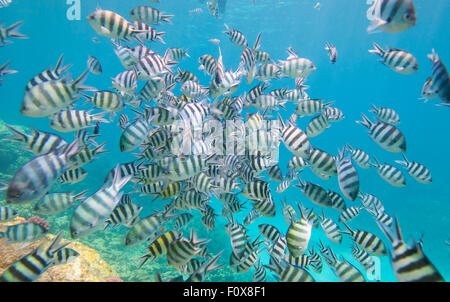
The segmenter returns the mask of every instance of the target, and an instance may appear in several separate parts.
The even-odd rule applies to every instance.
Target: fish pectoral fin
[[[111,31],[106,28],[107,27],[101,26],[100,29],[102,34],[108,36],[112,35],[111,34]]]
[[[371,20],[372,24],[367,28],[367,32],[370,33],[375,33],[380,31],[379,27],[383,26],[384,25],[388,23],[384,20],[377,18],[373,18],[375,19]]]

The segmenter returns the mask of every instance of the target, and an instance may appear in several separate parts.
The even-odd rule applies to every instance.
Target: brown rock
[[[67,247],[76,250],[80,255],[73,261],[65,265],[56,265],[50,268],[35,281],[40,282],[47,282],[51,281],[58,282],[105,282],[112,279],[113,280],[120,279],[116,271],[111,268],[100,256],[97,251],[73,240]],[[43,242],[45,242],[45,246],[49,245],[56,235],[48,234],[45,237],[38,241],[31,243],[17,243],[7,244],[5,239],[0,239],[0,275],[13,263],[31,252]],[[25,222],[25,218],[17,217],[13,220],[6,223],[0,223],[0,230],[6,226]]]

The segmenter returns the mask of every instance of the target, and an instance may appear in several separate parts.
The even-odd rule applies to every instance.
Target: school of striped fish
[[[376,269],[373,256],[390,258],[393,271],[398,281],[444,281],[438,269],[425,255],[420,243],[405,243],[396,213],[386,213],[383,204],[376,196],[362,190],[357,170],[370,169],[386,182],[386,186],[405,187],[410,179],[426,185],[432,182],[431,171],[417,159],[408,159],[406,138],[400,127],[400,118],[394,109],[368,104],[368,113],[355,123],[385,152],[397,153],[401,158],[393,163],[384,162],[345,141],[334,150],[324,151],[310,139],[325,134],[328,128],[346,117],[333,102],[309,97],[306,84],[309,75],[318,71],[314,63],[291,47],[286,50],[286,57],[276,60],[264,50],[264,31],[251,40],[238,29],[224,23],[223,36],[209,40],[218,47],[216,53],[191,59],[188,48],[168,48],[163,54],[152,51],[150,42],[166,45],[164,37],[170,34],[170,25],[175,16],[152,7],[160,1],[143,1],[142,5],[130,8],[129,16],[121,16],[113,11],[99,7],[86,18],[98,40],[103,37],[111,40],[111,49],[124,67],[111,82],[113,89],[84,85],[89,76],[102,76],[102,57],[88,56],[85,71],[74,79],[66,75],[72,64],[64,66],[64,54],[56,60],[56,65],[42,71],[28,82],[20,106],[21,114],[30,118],[49,118],[53,134],[31,128],[25,133],[8,125],[12,135],[9,139],[33,153],[35,157],[20,168],[4,185],[8,206],[0,208],[0,222],[10,221],[17,216],[16,206],[33,203],[35,214],[54,215],[75,207],[69,226],[72,240],[122,225],[129,229],[123,243],[129,248],[145,243],[147,252],[139,259],[140,267],[163,256],[181,276],[164,281],[158,273],[156,281],[202,282],[210,272],[227,266],[237,275],[253,270],[254,282],[265,281],[269,273],[280,282],[315,282],[310,272],[320,273],[325,262],[342,282],[367,281],[364,272],[372,273]],[[129,163],[118,163],[105,175],[104,184],[89,195],[87,190],[80,192],[52,192],[54,183],[84,183],[87,173],[83,168],[108,152],[102,139],[101,127],[105,123],[114,123],[122,133],[115,147],[137,158]],[[79,254],[61,244],[62,236],[60,232],[47,249],[41,246],[9,267],[0,277],[0,281],[34,281],[50,267],[73,261]],[[395,33],[407,30],[418,23],[413,0],[369,0],[367,15],[370,25],[366,31]],[[440,99],[443,106],[450,106],[450,79],[444,64],[434,48],[429,56],[433,68],[421,91],[424,99]],[[195,229],[188,226],[194,218],[193,211],[199,211],[204,229],[213,230],[218,219],[224,219],[229,242],[223,243],[233,250],[230,259],[223,259],[222,252],[212,255],[208,252],[208,243],[214,238],[198,238]],[[398,73],[408,75],[418,71],[418,60],[408,51],[390,47],[383,48],[375,42],[370,52],[378,56],[381,63]],[[9,227],[1,236],[10,242],[32,242],[42,238],[48,230],[37,224],[23,223]],[[382,238],[348,223],[362,211],[370,213],[386,238]],[[227,40],[242,51],[239,66],[224,66],[221,48]],[[134,194],[161,201],[161,208],[148,217],[140,217],[143,207],[131,201]],[[17,38],[26,39],[18,30],[23,21],[0,28],[0,46],[7,46]],[[354,241],[348,252],[361,264],[363,271],[333,251],[331,243],[340,245],[346,235]],[[210,77],[210,83],[201,83],[193,70],[183,70],[176,65],[183,60],[197,60],[200,70]],[[288,229],[284,234],[276,224],[257,224],[260,217],[272,218],[281,210]],[[206,11],[218,19],[224,12],[224,0],[206,2]],[[276,157],[280,143],[286,147],[291,158],[287,167],[280,167]],[[324,54],[329,56],[330,64],[339,64],[338,49],[330,42],[326,42]],[[317,245],[311,244],[312,229],[321,229],[330,242],[322,241]],[[8,84],[4,76],[18,72],[9,68],[10,60],[0,68],[0,84]],[[291,88],[269,90],[272,83],[288,77]],[[302,171],[308,168],[323,181],[319,184],[304,179]],[[295,188],[302,196],[297,200],[287,200],[283,193],[289,188]],[[256,224],[261,235],[252,239],[246,231],[251,224]],[[236,92],[243,81],[254,87],[241,95]],[[327,189],[326,183],[338,182],[340,193]],[[66,141],[58,133],[74,133],[73,141]],[[249,209],[244,221],[237,221],[235,215]],[[333,221],[330,214],[333,210],[340,212],[339,221]],[[310,120],[304,129],[297,124],[299,118]],[[210,204],[221,202],[222,212],[218,213]],[[204,10],[200,7],[188,11],[193,15],[202,14]],[[275,193],[271,190],[268,180],[278,183]],[[269,263],[263,263],[260,257],[265,252],[269,257]],[[280,111],[287,111],[288,120],[282,118]],[[11,1],[2,1],[0,7],[7,7]],[[81,105],[93,106],[88,110],[80,109]],[[320,212],[311,208],[313,204],[321,208]],[[127,107],[133,114],[123,113]],[[289,113],[291,103],[296,108]]]

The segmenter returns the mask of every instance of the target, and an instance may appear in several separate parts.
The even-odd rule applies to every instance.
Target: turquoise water
[[[425,185],[417,182],[405,173],[407,186],[403,188],[392,187],[377,175],[375,170],[358,169],[362,191],[376,195],[382,202],[388,213],[398,218],[405,238],[419,239],[423,231],[424,251],[446,280],[450,280],[450,247],[445,244],[450,235],[450,165],[447,154],[450,149],[448,138],[448,108],[434,106],[435,100],[425,103],[418,100],[423,83],[431,73],[431,63],[426,56],[434,48],[444,62],[450,64],[450,47],[448,15],[450,11],[450,2],[446,0],[414,0],[419,23],[406,31],[394,34],[383,33],[367,34],[366,1],[350,0],[341,1],[321,0],[320,9],[314,9],[317,0],[257,0],[255,6],[251,0],[229,0],[226,11],[220,20],[208,14],[206,5],[194,0],[163,0],[158,4],[149,4],[173,16],[172,23],[156,26],[158,30],[166,32],[164,39],[167,44],[151,43],[149,47],[162,55],[167,47],[188,48],[191,57],[181,61],[179,67],[195,73],[203,86],[209,85],[209,79],[198,68],[197,58],[207,53],[218,56],[217,47],[207,41],[212,38],[220,38],[224,64],[235,70],[239,64],[241,51],[221,32],[225,30],[224,23],[243,32],[251,45],[261,31],[261,49],[269,53],[275,61],[287,58],[286,48],[292,46],[300,55],[313,61],[318,69],[308,77],[308,95],[334,102],[345,113],[345,120],[334,124],[322,134],[311,139],[312,144],[334,155],[346,143],[361,148],[381,161],[391,163],[402,158],[399,154],[386,152],[370,139],[365,128],[354,122],[371,108],[370,104],[395,109],[402,119],[399,127],[407,138],[407,159],[423,163],[433,174],[433,184]],[[8,75],[0,87],[2,107],[0,117],[5,123],[25,126],[52,132],[47,118],[29,118],[20,114],[19,109],[28,80],[51,65],[55,65],[60,55],[64,53],[65,62],[74,64],[69,71],[74,78],[85,70],[88,54],[99,58],[103,68],[102,76],[90,75],[85,84],[102,89],[110,89],[112,78],[124,70],[107,38],[98,36],[85,19],[98,6],[127,17],[131,9],[138,5],[148,5],[147,1],[81,0],[81,20],[68,20],[66,14],[70,5],[61,0],[36,1],[14,0],[9,7],[0,9],[0,20],[9,25],[19,20],[25,21],[19,31],[29,36],[27,40],[12,39],[14,43],[0,48],[1,64],[11,59],[10,69],[19,70],[18,74]],[[117,117],[113,123],[101,125],[101,142],[106,142],[107,153],[85,168],[90,173],[84,183],[68,187],[81,191],[88,188],[92,194],[101,186],[106,173],[118,163],[130,162],[136,158],[130,153],[120,153],[118,139],[120,132]],[[408,50],[419,60],[419,72],[411,75],[398,74],[378,62],[378,57],[368,52],[373,43]],[[299,201],[319,214],[322,210],[313,204],[293,186],[282,194],[275,194],[276,182],[271,187],[277,207],[277,216],[273,218],[261,218],[249,227],[249,234],[257,236],[259,223],[275,224],[284,234],[288,228],[282,216],[281,200],[285,197],[292,203]],[[216,238],[210,245],[212,254],[227,246],[220,262],[228,265],[231,247],[222,226],[226,223],[219,214],[214,232],[207,232],[198,225],[200,235]],[[362,228],[377,235],[390,245],[369,214],[364,211],[349,225]],[[321,180],[307,169],[302,174],[302,178],[340,193],[336,176],[328,181]],[[340,246],[327,241],[337,255],[342,255],[361,269],[359,265],[350,255],[351,240],[347,237]],[[241,275],[235,274],[225,267],[218,280],[251,281],[253,270]],[[387,257],[381,257],[381,281],[396,281]],[[136,196],[134,200],[145,207],[142,217],[162,207],[163,202],[150,203],[147,198]],[[337,64],[331,65],[324,47],[326,40],[337,46],[339,54]],[[312,274],[319,281],[339,281],[325,264],[321,275]],[[280,165],[285,175],[291,154],[283,145],[280,151]],[[292,80],[272,81],[271,89],[294,86]],[[326,241],[321,228],[313,230],[310,246],[320,238]],[[124,261],[113,265],[122,267],[124,272],[136,269],[136,265]],[[284,119],[288,119],[296,105],[288,104],[288,110],[280,112]],[[241,94],[251,88],[243,81],[235,95]],[[246,210],[235,217],[240,223],[250,210],[250,201]],[[222,203],[213,200],[210,204],[220,214]],[[203,9],[202,15],[188,14],[190,10],[199,7]],[[327,215],[337,221],[338,211],[326,210]],[[304,129],[311,118],[305,117],[297,122]],[[132,281],[150,281],[153,277],[144,275]],[[124,236],[126,228],[113,231],[114,236]],[[87,237],[100,239],[105,235],[100,231]],[[125,254],[130,252],[125,246],[117,245],[118,250]],[[268,263],[267,252],[260,254],[262,263]],[[100,43],[92,43],[93,36],[99,37]],[[62,134],[69,142],[73,134]],[[156,263],[166,270],[164,260]],[[128,185],[125,191],[133,191],[133,185]],[[207,281],[215,281],[213,272]],[[133,248],[141,253],[144,246]],[[4,175],[16,172],[3,170]],[[173,90],[178,94],[180,85]],[[140,81],[138,91],[144,82]],[[354,203],[347,201],[348,207]]]

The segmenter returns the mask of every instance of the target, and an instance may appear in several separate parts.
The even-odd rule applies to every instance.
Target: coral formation
[[[97,251],[79,242],[72,241],[67,247],[75,250],[80,254],[76,259],[69,263],[64,265],[57,265],[50,268],[35,281],[42,282],[54,281],[57,282],[105,282],[109,280],[116,280],[120,279],[116,271],[110,267],[110,265],[103,260]],[[0,240],[0,274],[12,264],[34,250],[42,243],[47,246],[53,239],[56,235],[48,234],[43,238],[35,242],[28,244],[19,243],[7,244],[4,239]],[[9,222],[0,224],[0,227],[22,223],[26,221],[23,217],[17,217]]]
[[[45,228],[47,230],[49,230],[50,226],[49,222],[47,221],[43,218],[39,216],[34,216],[25,221],[25,223],[33,223],[38,224]]]

